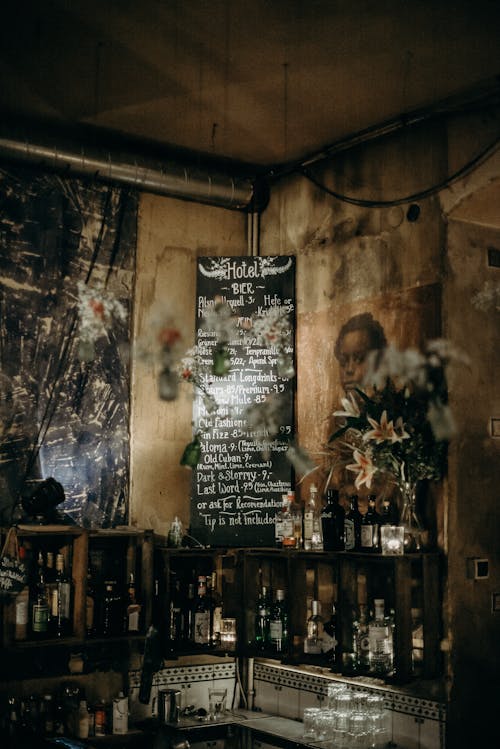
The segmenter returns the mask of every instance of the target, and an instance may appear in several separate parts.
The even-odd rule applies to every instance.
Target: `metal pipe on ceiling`
[[[239,178],[215,172],[201,170],[173,163],[166,165],[151,164],[144,159],[120,159],[109,152],[105,155],[82,148],[79,152],[71,148],[19,140],[0,135],[0,157],[61,172],[82,176],[109,183],[127,184],[141,190],[181,199],[237,210],[247,209],[253,198],[253,182],[247,178]]]

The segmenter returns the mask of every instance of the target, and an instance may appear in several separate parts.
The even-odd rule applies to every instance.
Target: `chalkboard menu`
[[[191,535],[206,546],[273,546],[275,537],[275,516],[282,503],[282,496],[292,487],[293,469],[287,457],[288,441],[293,437],[295,380],[293,370],[286,372],[286,363],[294,362],[295,258],[287,256],[199,258],[197,273],[197,354],[205,372],[202,387],[196,393],[193,414],[194,428],[200,439],[201,457],[193,472],[191,504]],[[216,307],[228,313],[230,325],[225,347],[228,354],[228,372],[218,375],[213,374],[214,351],[220,348],[221,329],[217,322],[211,325]],[[278,334],[274,338],[272,320],[277,321]]]

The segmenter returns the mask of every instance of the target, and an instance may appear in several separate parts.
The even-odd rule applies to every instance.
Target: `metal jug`
[[[178,724],[180,712],[180,703],[181,693],[179,690],[171,689],[158,689],[158,716],[161,723]]]

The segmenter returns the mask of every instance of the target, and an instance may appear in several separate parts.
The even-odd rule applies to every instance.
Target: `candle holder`
[[[404,538],[405,530],[403,526],[391,525],[383,525],[380,527],[381,545],[381,551],[382,555],[398,555],[404,553]]]

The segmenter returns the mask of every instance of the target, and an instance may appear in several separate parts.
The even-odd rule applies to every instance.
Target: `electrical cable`
[[[473,158],[451,175],[442,181],[428,188],[411,194],[401,198],[386,200],[373,200],[357,198],[340,193],[328,187],[322,183],[315,177],[304,167],[299,167],[295,171],[308,179],[317,187],[324,192],[337,199],[344,202],[361,207],[386,207],[397,206],[421,200],[432,196],[448,187],[456,181],[472,171],[495,152],[500,146],[500,138],[497,138]]]

